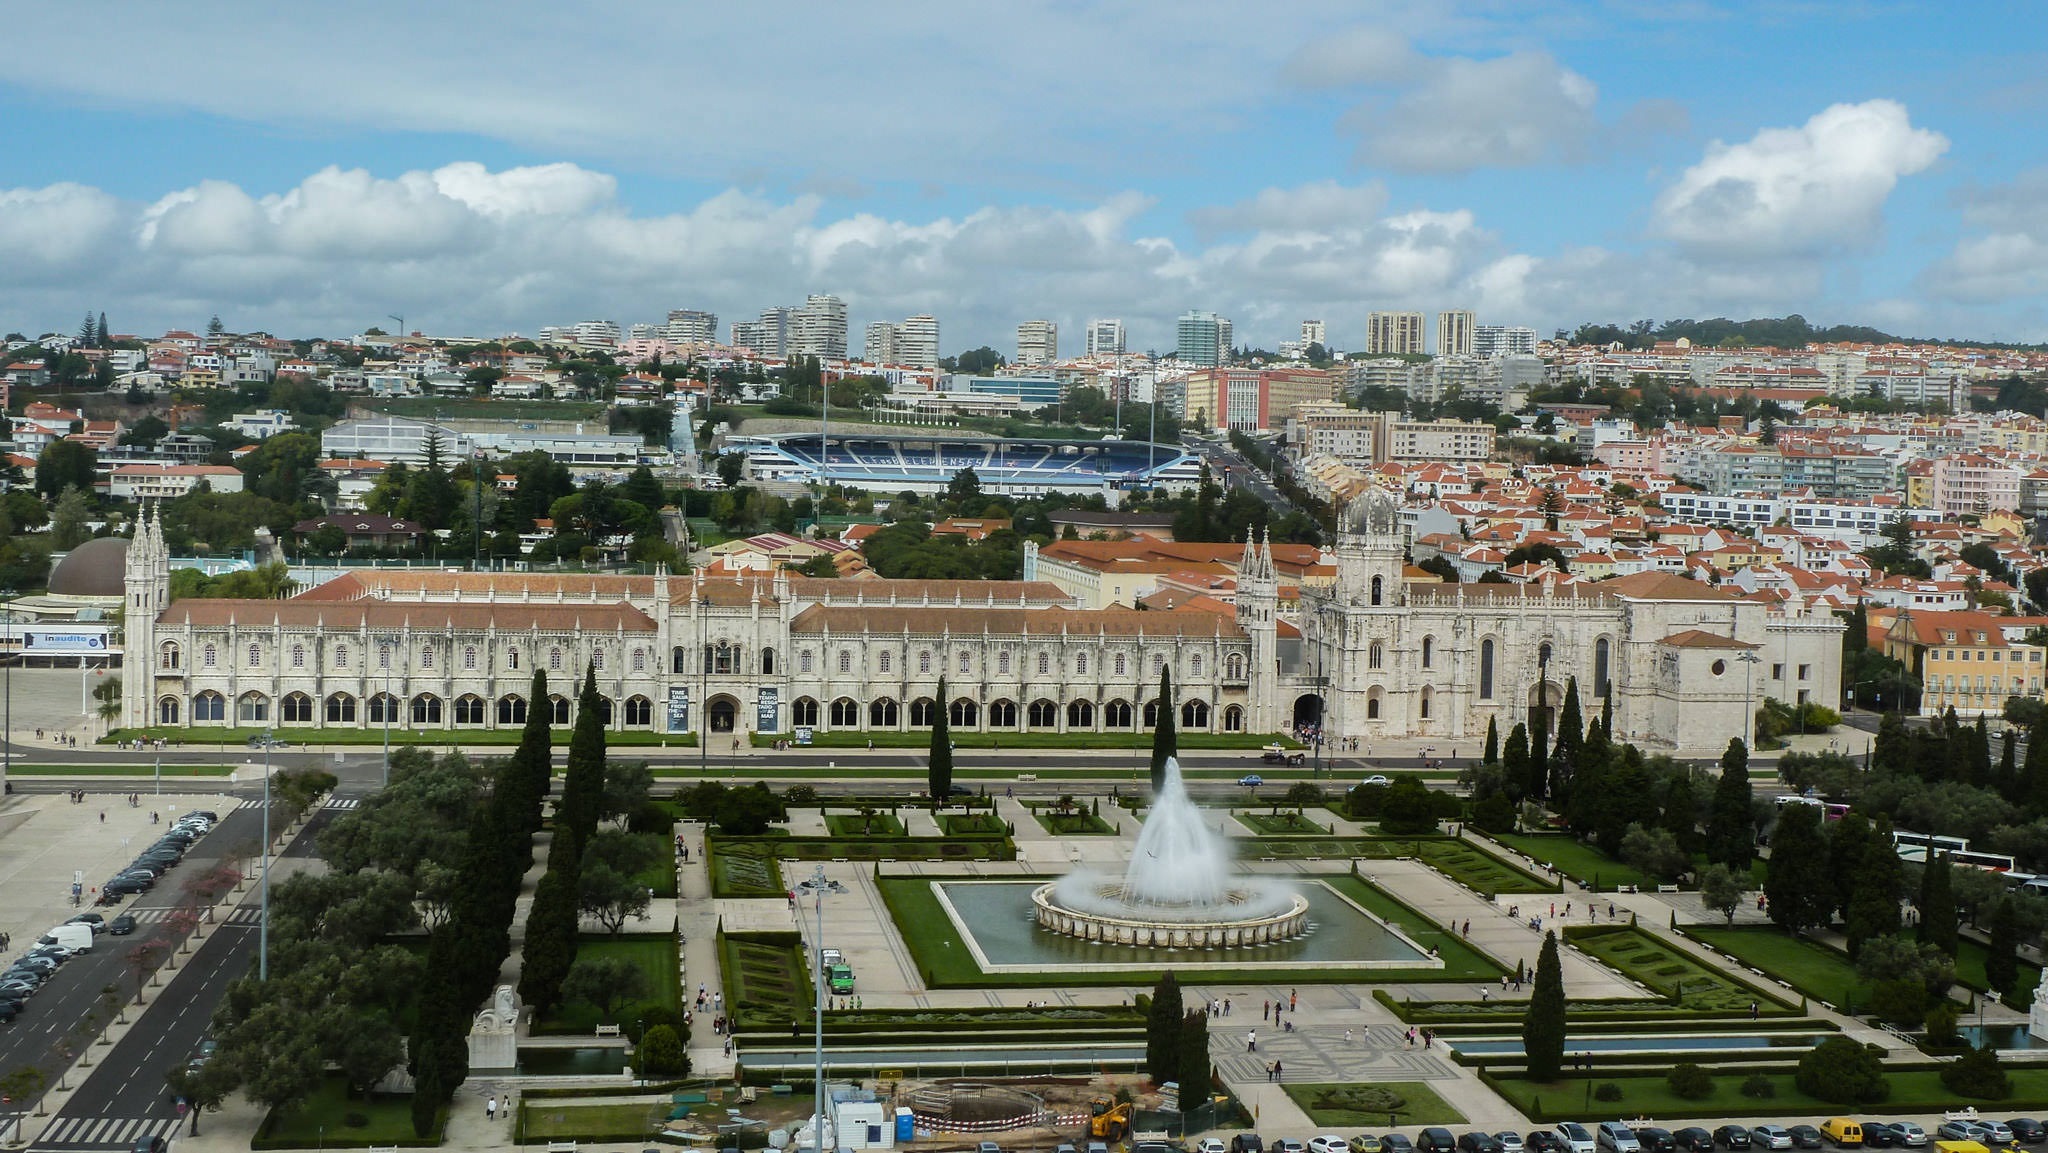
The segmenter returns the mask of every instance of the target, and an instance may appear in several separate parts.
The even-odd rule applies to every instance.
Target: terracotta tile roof
[[[861,605],[815,605],[798,614],[791,623],[792,634],[847,633],[863,632],[930,635],[947,632],[964,637],[986,633],[993,635],[1100,635],[1114,637],[1165,636],[1236,639],[1246,636],[1233,619],[1205,612],[1159,612],[1130,609],[1082,610],[865,604]]]
[[[1755,649],[1759,646],[1703,630],[1693,629],[1671,634],[1658,642],[1669,647],[1686,648],[1742,650]]]
[[[658,627],[650,617],[627,604],[550,604],[529,602],[397,603],[375,600],[360,600],[348,602],[190,598],[173,602],[158,619],[165,624],[218,628],[232,622],[244,627],[264,627],[386,630],[523,631],[530,630],[570,633],[655,633]]]
[[[1738,598],[1723,590],[1670,572],[1647,571],[1597,582],[1598,589],[1633,599],[1656,601],[1733,601]]]

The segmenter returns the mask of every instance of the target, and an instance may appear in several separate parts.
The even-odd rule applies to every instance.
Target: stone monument
[[[2034,1038],[2048,1040],[2048,979],[2044,979],[2037,986],[2029,1014],[2029,1034]]]
[[[501,985],[497,989],[490,1005],[478,1013],[468,1038],[469,1068],[474,1072],[498,1072],[515,1070],[517,1063],[517,1038],[519,1015],[516,995],[513,986]]]

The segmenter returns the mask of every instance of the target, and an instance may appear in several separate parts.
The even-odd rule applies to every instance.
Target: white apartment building
[[[1784,513],[1792,529],[1803,534],[1839,541],[1858,550],[1871,547],[1880,542],[1884,528],[1897,517],[1914,515],[1899,500],[1861,501],[1822,499],[1799,499],[1785,502]],[[1668,506],[1670,498],[1667,494],[1663,499]]]
[[[762,357],[778,357],[787,355],[791,351],[796,329],[796,310],[784,307],[763,309],[756,321],[735,322],[732,327],[732,344],[749,350]]]
[[[1469,310],[1446,310],[1438,313],[1436,355],[1440,357],[1473,356],[1476,324],[1474,313]]]
[[[1090,321],[1087,331],[1086,352],[1089,356],[1104,355],[1122,355],[1126,349],[1125,323],[1119,319],[1099,318]]]
[[[1057,325],[1051,320],[1031,320],[1020,324],[1017,331],[1017,365],[1035,367],[1051,364],[1058,359]]]
[[[592,346],[615,346],[622,338],[622,329],[617,323],[607,320],[591,320],[577,323],[571,330],[571,338],[575,343]]]
[[[713,313],[687,309],[674,309],[669,311],[662,335],[673,344],[698,343],[717,343],[718,317]]]
[[[1328,345],[1325,322],[1321,320],[1304,320],[1301,324],[1300,341],[1305,350],[1310,345],[1321,344],[1327,349]]]
[[[1389,460],[1424,461],[1483,461],[1493,458],[1496,434],[1492,425],[1457,421],[1403,421],[1399,412],[1355,410],[1337,403],[1311,403],[1298,406],[1295,421],[1299,449],[1303,457],[1330,456],[1346,461],[1376,465]]]
[[[266,410],[257,412],[236,414],[228,425],[243,435],[253,439],[262,440],[281,433],[296,431],[299,427],[292,419],[287,410]]]
[[[1535,329],[1524,326],[1474,325],[1473,352],[1478,357],[1489,359],[1514,354],[1534,354],[1538,338]]]
[[[1418,311],[1375,311],[1368,315],[1365,353],[1369,356],[1383,356],[1421,354],[1425,351],[1423,314]]]
[[[237,493],[244,490],[244,476],[237,468],[223,465],[181,465],[146,463],[118,466],[111,471],[108,495],[117,500],[168,500],[187,495],[203,481],[215,493]]]
[[[890,322],[871,322],[866,327],[864,340],[863,361],[873,365],[899,364],[898,341],[898,326]]]
[[[1718,524],[1767,526],[1774,523],[1782,514],[1784,503],[1783,498],[1763,496],[1721,496],[1692,492],[1667,491],[1657,498],[1663,510],[1675,519],[1694,524]]]
[[[894,362],[911,367],[936,368],[939,360],[939,322],[930,314],[921,314],[908,318],[897,326],[897,357]]]
[[[805,304],[795,311],[795,331],[789,352],[832,360],[845,360],[848,348],[848,316],[846,302],[830,294],[808,296]]]
[[[1977,454],[1956,454],[1936,458],[1932,463],[1930,498],[1934,509],[1945,518],[1976,515],[2002,510],[2016,510],[2019,506],[2021,478],[2027,470],[2019,465]]]

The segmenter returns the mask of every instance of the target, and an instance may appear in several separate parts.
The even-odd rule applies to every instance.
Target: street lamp
[[[389,635],[379,637],[380,657],[384,674],[384,688],[380,711],[383,717],[383,758],[381,787],[388,787],[390,768],[390,738],[392,714],[395,710],[395,700],[390,693],[393,658],[397,650],[397,638]]]
[[[813,960],[814,999],[814,1092],[813,1153],[823,1153],[823,1126],[825,1122],[822,1032],[823,997],[825,990],[822,961],[823,935],[822,900],[827,884],[823,867],[822,863],[815,866],[812,882],[814,903],[814,932],[811,951]]]
[[[267,952],[270,860],[272,855],[271,830],[271,750],[286,743],[274,738],[272,730],[267,729],[251,742],[264,750],[263,855],[261,878],[261,902],[259,926],[259,981],[267,981]]]
[[[1744,650],[1737,659],[1745,665],[1745,695],[1743,706],[1745,711],[1744,740],[1745,747],[1754,747],[1754,733],[1755,711],[1752,693],[1752,683],[1754,666],[1760,663],[1760,659],[1753,650]]]
[[[712,602],[707,593],[700,591],[697,602],[700,630],[700,689],[698,734],[700,750],[700,779],[708,777],[708,747],[709,735],[708,680],[710,673],[711,655],[708,643],[708,611]]]
[[[0,589],[0,598],[6,602],[4,608],[0,608],[0,618],[5,620],[7,627],[7,639],[13,651],[7,655],[4,675],[5,691],[4,744],[4,761],[0,761],[0,776],[12,763],[11,730],[11,672],[16,656],[20,651],[19,641],[15,634],[15,619],[13,603],[16,592],[12,587]]]

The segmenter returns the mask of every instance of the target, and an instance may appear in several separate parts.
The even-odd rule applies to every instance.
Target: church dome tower
[[[1339,514],[1336,548],[1337,566],[1337,598],[1340,603],[1370,608],[1396,606],[1402,598],[1405,546],[1395,496],[1374,485],[1346,504]]]

